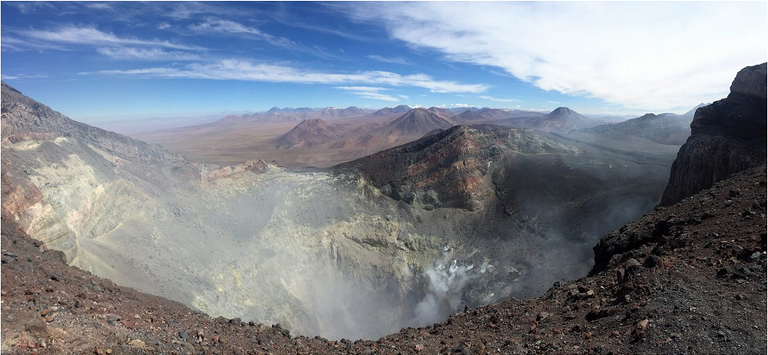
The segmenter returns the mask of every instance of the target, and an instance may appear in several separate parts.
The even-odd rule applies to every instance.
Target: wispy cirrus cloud
[[[209,19],[201,23],[189,25],[190,29],[200,32],[238,33],[247,34],[252,34],[260,36],[270,36],[255,28],[249,27],[233,21],[216,19]]]
[[[1,76],[2,80],[15,80],[32,79],[47,78],[50,76],[46,74],[14,74],[8,75],[4,74]]]
[[[55,30],[31,30],[17,31],[18,34],[24,37],[48,43],[86,45],[100,46],[107,45],[125,45],[148,46],[184,50],[201,50],[202,48],[194,46],[172,43],[168,41],[158,40],[149,40],[134,38],[120,37],[112,33],[102,31],[94,27],[63,26]]]
[[[168,17],[178,20],[184,20],[204,16],[219,15],[217,16],[230,15],[234,15],[238,14],[238,10],[227,6],[221,6],[212,2],[194,2],[180,1],[178,2],[174,2],[164,3],[158,2],[157,7],[158,5],[161,14]]]
[[[380,92],[382,91],[386,91],[391,89],[379,87],[357,86],[340,86],[334,88],[338,89],[343,90],[361,97],[371,99],[393,102],[400,101],[396,98]]]
[[[112,10],[112,6],[108,3],[103,3],[91,2],[89,3],[85,3],[83,6],[90,9],[103,10]]]
[[[246,36],[257,40],[261,40],[274,46],[284,48],[290,50],[303,52],[323,58],[330,59],[338,58],[338,56],[332,54],[318,46],[308,47],[287,38],[273,35],[262,31],[257,28],[244,25],[235,21],[209,18],[202,22],[190,25],[188,28],[198,33],[229,34]]]
[[[209,19],[201,23],[190,25],[189,28],[194,31],[201,33],[215,33],[236,34],[249,35],[258,39],[263,40],[272,45],[289,49],[298,50],[303,49],[301,45],[289,39],[272,35],[261,31],[259,29],[247,26],[230,20],[213,19]]]
[[[522,102],[522,101],[517,99],[511,98],[497,98],[489,96],[478,96],[479,98],[491,101],[498,102],[512,103],[513,102]]]
[[[13,51],[26,51],[31,50],[40,51],[49,50],[68,51],[70,49],[60,45],[53,43],[43,41],[39,41],[31,39],[22,39],[5,35],[2,38],[2,50],[4,51],[8,50]]]
[[[511,75],[544,90],[553,90],[570,95],[594,97],[629,108],[648,109],[663,111],[714,100],[726,94],[735,73],[745,66],[763,62],[768,58],[765,45],[767,41],[766,2],[638,2],[494,2],[482,3],[450,2],[428,2],[358,3],[347,7],[348,14],[357,20],[384,24],[391,36],[416,48],[429,49],[442,53],[447,61],[467,63],[498,68]]]
[[[26,14],[31,13],[37,10],[44,9],[50,9],[54,8],[54,4],[49,2],[35,1],[22,1],[16,2],[12,1],[7,3],[8,5],[16,7],[21,13]]]
[[[167,50],[159,48],[147,48],[125,47],[102,47],[95,50],[99,53],[114,59],[123,60],[167,61],[193,61],[202,59],[198,54],[182,51]]]
[[[334,73],[303,69],[287,66],[232,59],[228,59],[210,63],[192,63],[182,68],[172,67],[161,67],[125,70],[110,70],[80,73],[86,75],[98,74],[103,75],[135,76],[177,78],[274,82],[312,84],[357,84],[417,87],[424,88],[436,93],[480,93],[487,90],[488,86],[483,84],[466,84],[449,81],[436,80],[425,74],[413,74],[405,75],[383,71],[366,71],[350,73]]]
[[[367,58],[386,63],[398,64],[407,65],[411,65],[413,64],[409,62],[403,58],[399,57],[386,57],[378,55],[366,55]]]

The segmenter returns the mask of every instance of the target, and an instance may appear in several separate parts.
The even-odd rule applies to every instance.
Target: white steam
[[[425,271],[429,282],[428,289],[426,295],[417,305],[415,309],[415,313],[416,323],[420,325],[430,324],[441,320],[451,313],[457,311],[462,303],[462,292],[466,285],[472,280],[480,276],[478,273],[471,271],[475,268],[473,264],[465,265],[458,265],[457,260],[453,260],[448,267],[441,263],[434,268]],[[484,264],[482,268],[484,272],[488,266]]]

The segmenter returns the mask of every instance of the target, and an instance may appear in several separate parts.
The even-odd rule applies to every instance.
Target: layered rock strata
[[[711,187],[715,182],[723,180],[737,172],[766,163],[766,63],[744,68],[738,73],[731,86],[731,91],[728,97],[698,109],[691,124],[691,135],[681,148],[671,170],[669,182],[661,201],[661,205],[671,205],[704,189]]]

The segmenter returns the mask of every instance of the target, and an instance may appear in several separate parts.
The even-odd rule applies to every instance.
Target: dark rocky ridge
[[[511,205],[530,204],[526,201],[557,205],[564,201],[583,201],[587,195],[594,194],[593,202],[598,200],[599,191],[627,188],[627,196],[634,195],[631,185],[644,192],[639,195],[653,196],[653,189],[662,190],[666,174],[664,157],[643,156],[643,168],[633,166],[638,157],[568,139],[552,133],[490,125],[457,126],[431,134],[417,141],[377,153],[336,167],[337,172],[358,172],[386,195],[398,200],[419,204],[426,208],[451,207],[466,209],[471,211],[485,209],[497,202],[502,203],[501,209],[512,208],[506,214],[515,214]],[[553,216],[573,206],[546,208]],[[560,177],[557,184],[551,184],[547,174]],[[612,165],[624,167],[619,170],[612,170]],[[638,185],[638,181],[647,181],[645,185]],[[643,177],[635,174],[642,171]],[[649,182],[658,180],[659,184]]]
[[[732,174],[754,166],[766,165],[766,121],[768,116],[766,109],[766,63],[744,68],[738,73],[731,86],[731,92],[728,97],[698,109],[691,124],[691,136],[681,148],[672,167],[669,182],[661,201],[661,205],[670,205],[711,186],[716,182],[727,178]]]
[[[3,82],[2,87],[2,139],[12,142],[37,138],[50,139],[57,137],[64,137],[77,139],[122,156],[136,159],[142,163],[169,163],[181,165],[187,165],[187,160],[180,154],[167,151],[156,145],[152,145],[112,132],[75,121],[24,95],[20,92]]]

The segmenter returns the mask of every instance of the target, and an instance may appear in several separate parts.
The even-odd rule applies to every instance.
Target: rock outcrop
[[[691,124],[691,136],[681,148],[671,170],[669,182],[661,201],[661,205],[671,205],[702,190],[710,187],[716,182],[727,178],[737,172],[766,163],[766,62],[764,64],[747,67],[739,71],[731,86],[731,91],[728,97],[698,109]]]

